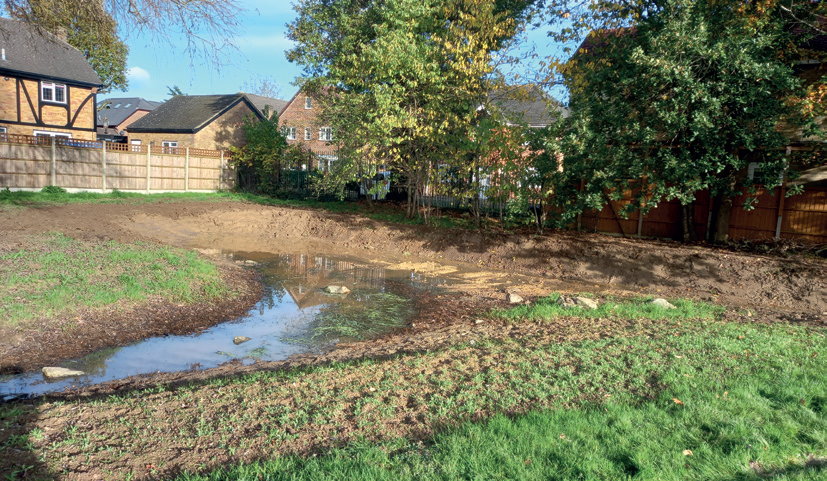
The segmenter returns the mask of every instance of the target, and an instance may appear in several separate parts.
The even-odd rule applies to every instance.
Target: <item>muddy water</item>
[[[49,381],[38,372],[17,376],[0,376],[0,399],[51,392],[118,379],[138,374],[209,368],[233,359],[241,359],[245,365],[260,360],[283,360],[294,354],[325,350],[338,342],[379,336],[406,325],[415,313],[413,297],[426,289],[437,289],[449,282],[437,277],[427,277],[406,269],[394,269],[372,266],[356,259],[340,258],[319,254],[275,254],[230,252],[222,254],[261,272],[266,295],[245,317],[215,326],[193,335],[150,338],[132,345],[101,351],[81,359],[65,362],[60,366],[84,372],[84,375]],[[327,294],[322,290],[330,285],[346,287],[351,291],[344,295]],[[239,337],[250,338],[243,342]]]

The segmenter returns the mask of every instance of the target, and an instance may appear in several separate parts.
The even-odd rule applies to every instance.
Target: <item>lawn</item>
[[[4,447],[32,453],[32,472],[71,477],[85,469],[112,479],[177,476],[181,479],[562,479],[669,479],[824,479],[827,450],[827,373],[825,329],[805,325],[732,323],[720,321],[720,309],[712,305],[676,301],[684,315],[659,315],[642,300],[614,300],[601,318],[548,314],[554,295],[534,308],[519,308],[515,315],[493,312],[488,321],[535,325],[534,334],[493,339],[476,339],[445,349],[391,358],[258,373],[175,387],[166,386],[109,397],[0,407],[0,423],[18,434],[6,437]]]

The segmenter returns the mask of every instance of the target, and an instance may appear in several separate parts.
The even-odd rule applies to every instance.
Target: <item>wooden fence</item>
[[[780,186],[771,192],[760,192],[752,210],[748,211],[743,208],[748,196],[742,195],[735,198],[730,219],[729,236],[733,240],[748,239],[758,240],[777,238],[791,239],[818,244],[827,243],[827,188],[820,186],[806,186],[803,193],[786,198],[786,189]],[[631,201],[631,191],[623,199],[609,203],[599,212],[592,211],[584,212],[578,221],[580,229],[633,237],[679,238],[681,231],[681,207],[678,201],[663,202],[642,216],[637,211],[625,219],[619,215],[622,208]],[[710,225],[713,199],[705,190],[697,195],[694,205],[694,222],[699,238],[705,239]]]
[[[0,134],[0,187],[15,190],[38,190],[51,184],[71,191],[109,192],[114,189],[129,192],[210,192],[233,188],[235,184],[235,172],[228,164],[229,157],[225,152],[191,148],[176,148],[156,146],[121,144],[39,136]]]

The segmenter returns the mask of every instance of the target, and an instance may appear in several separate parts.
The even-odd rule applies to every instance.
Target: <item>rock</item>
[[[43,367],[42,370],[43,376],[48,379],[54,379],[66,377],[81,376],[85,375],[85,373],[81,371],[68,369],[60,367]]]
[[[582,308],[597,309],[598,307],[597,302],[591,299],[583,297],[574,297],[560,296],[557,301],[557,304],[564,308],[571,308],[575,307]]]
[[[242,263],[245,265],[250,266],[256,266],[261,265],[257,262],[252,260],[246,260]]]
[[[510,293],[509,292],[507,298],[509,303],[514,304],[524,303],[524,299],[520,296],[516,294]]]
[[[577,307],[577,304],[573,298],[565,296],[560,296],[557,301],[557,304],[564,308],[568,308]]]
[[[666,309],[676,309],[676,306],[673,305],[666,300],[662,298],[657,298],[650,301],[650,304]]]
[[[484,323],[484,320],[480,319],[477,319],[473,322],[478,325]]]
[[[234,344],[238,345],[251,340],[251,338],[244,336],[237,336],[233,338],[233,340]]]
[[[217,256],[221,254],[221,253],[220,249],[208,248],[194,248],[196,249],[193,249],[201,254],[209,256]]]
[[[346,294],[350,292],[350,291],[351,290],[344,286],[335,286],[331,285],[331,286],[324,287],[323,292],[330,294]]]
[[[577,297],[573,299],[579,307],[586,307],[590,309],[597,309],[598,307],[597,302],[591,299],[583,297]]]

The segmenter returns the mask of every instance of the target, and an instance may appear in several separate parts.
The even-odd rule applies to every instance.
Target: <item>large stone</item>
[[[666,300],[662,298],[657,298],[650,301],[650,304],[666,309],[676,309],[676,306],[673,305]]]
[[[597,309],[598,307],[597,302],[591,299],[583,297],[574,297],[560,296],[557,301],[557,304],[564,308],[571,308],[575,307],[582,308]]]
[[[346,294],[350,292],[350,291],[351,290],[344,286],[337,286],[331,285],[326,287],[322,290],[326,293],[331,294]]]
[[[234,344],[238,345],[251,340],[251,338],[244,336],[235,336],[233,340]]]
[[[520,296],[516,294],[510,293],[508,295],[508,302],[512,304],[519,304],[524,302],[524,299]]]
[[[55,379],[67,377],[83,376],[85,373],[81,371],[75,370],[59,367],[43,367],[42,372],[43,376],[48,379]]]
[[[579,307],[585,307],[591,309],[598,309],[598,303],[591,299],[584,297],[577,297],[573,299]]]

